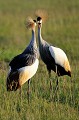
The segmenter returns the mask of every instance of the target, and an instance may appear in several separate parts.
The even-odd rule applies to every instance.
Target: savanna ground
[[[41,0],[43,1],[35,0],[12,0],[14,1],[9,0],[3,1],[5,0],[0,0],[0,120],[79,120],[79,0]],[[55,74],[53,71],[51,76],[53,88],[52,93],[52,100],[50,100],[50,95],[49,84],[50,84],[46,67],[42,61],[40,59],[40,62],[38,70],[36,74],[31,80],[31,87],[30,104],[28,104],[27,95],[27,82],[23,85],[22,90],[22,101],[20,101],[20,97],[19,90],[15,92],[7,92],[6,87],[6,79],[9,68],[8,64],[9,64],[10,60],[16,55],[22,52],[28,44],[31,38],[31,31],[30,31],[25,28],[25,24],[24,24],[26,17],[31,16],[35,19],[34,12],[38,9],[44,9],[48,12],[49,16],[46,22],[44,24],[43,22],[42,34],[43,38],[53,45],[62,48],[66,53],[69,59],[72,71],[72,76],[70,79],[68,76],[60,77],[59,82],[59,89],[56,94],[55,91],[55,84],[56,86]],[[37,27],[36,29],[36,36],[37,34]]]

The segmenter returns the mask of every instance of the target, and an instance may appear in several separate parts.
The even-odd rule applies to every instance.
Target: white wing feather
[[[54,58],[56,64],[58,64],[63,67],[64,67],[65,60],[67,60],[67,57],[65,53],[62,49],[56,47],[50,46],[49,49],[50,52],[52,57]]]
[[[22,85],[23,84],[32,77],[34,76],[38,68],[39,60],[37,58],[36,61],[30,66],[23,67],[19,69],[19,74],[20,72],[19,79],[19,84]]]

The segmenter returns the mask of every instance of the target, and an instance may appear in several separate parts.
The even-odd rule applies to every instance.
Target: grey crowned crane
[[[7,87],[7,91],[16,91],[19,87],[20,89],[22,85],[27,81],[28,81],[28,92],[29,90],[30,80],[35,74],[38,68],[38,65],[39,63],[37,50],[36,37],[35,31],[36,21],[29,17],[27,20],[27,25],[26,27],[31,29],[32,31],[32,38],[29,44],[24,51],[20,54],[14,57],[9,64],[10,68],[7,78],[7,82],[6,83]]]
[[[42,61],[45,63],[49,74],[49,78],[51,75],[51,70],[52,70],[56,73],[57,79],[57,88],[58,86],[58,76],[60,76],[67,75],[71,77],[71,70],[69,62],[67,57],[64,51],[61,49],[57,47],[52,46],[44,40],[43,39],[41,33],[42,23],[42,19],[39,15],[37,18],[38,28],[38,38],[39,50]],[[50,90],[52,86],[51,85],[51,80],[50,83]]]

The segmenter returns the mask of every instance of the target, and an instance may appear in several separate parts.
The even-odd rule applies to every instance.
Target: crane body
[[[43,39],[41,34],[42,22],[42,18],[41,17],[37,17],[38,29],[38,36],[39,50],[40,55],[42,60],[45,64],[47,68],[49,75],[50,78],[51,74],[51,70],[52,70],[57,74],[55,75],[60,76],[67,75],[71,77],[71,70],[69,62],[67,57],[64,51],[61,49],[57,47],[55,47],[51,45]],[[57,78],[57,85],[58,83],[58,76]]]
[[[32,30],[32,38],[29,44],[24,51],[20,54],[14,57],[9,64],[10,68],[8,74],[6,83],[7,85],[7,91],[16,91],[19,87],[20,89],[22,85],[27,81],[31,81],[29,80],[34,76],[38,68],[39,61],[38,59],[38,55],[37,51],[38,53],[36,41],[35,28],[36,24],[35,20],[33,20],[30,18],[29,17],[28,24],[28,28],[29,26]],[[28,82],[28,87],[29,85],[29,83],[31,82]]]

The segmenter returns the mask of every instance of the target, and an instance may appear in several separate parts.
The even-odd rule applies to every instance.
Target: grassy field
[[[44,0],[40,1],[36,0],[12,0],[14,1],[9,0],[3,1],[5,0],[0,0],[0,120],[79,120],[79,0]],[[26,29],[24,24],[26,17],[31,16],[35,19],[34,12],[38,9],[44,9],[48,12],[49,16],[46,22],[44,24],[43,22],[42,34],[43,38],[53,45],[62,48],[66,53],[69,59],[72,71],[72,76],[70,79],[68,76],[60,77],[59,84],[59,89],[57,93],[55,95],[55,90],[54,90],[56,82],[55,79],[55,74],[56,73],[52,72],[52,78],[51,76],[53,88],[52,93],[52,100],[50,100],[49,80],[48,75],[46,68],[46,67],[42,61],[40,59],[40,62],[38,70],[36,74],[31,80],[31,87],[30,104],[28,104],[27,95],[27,82],[23,85],[22,90],[22,101],[20,101],[20,97],[19,90],[15,92],[7,92],[6,89],[6,79],[9,68],[8,64],[9,64],[10,60],[16,55],[20,53],[25,49],[29,42],[31,38],[31,31],[30,31]],[[36,36],[37,34],[37,28],[36,30]]]

